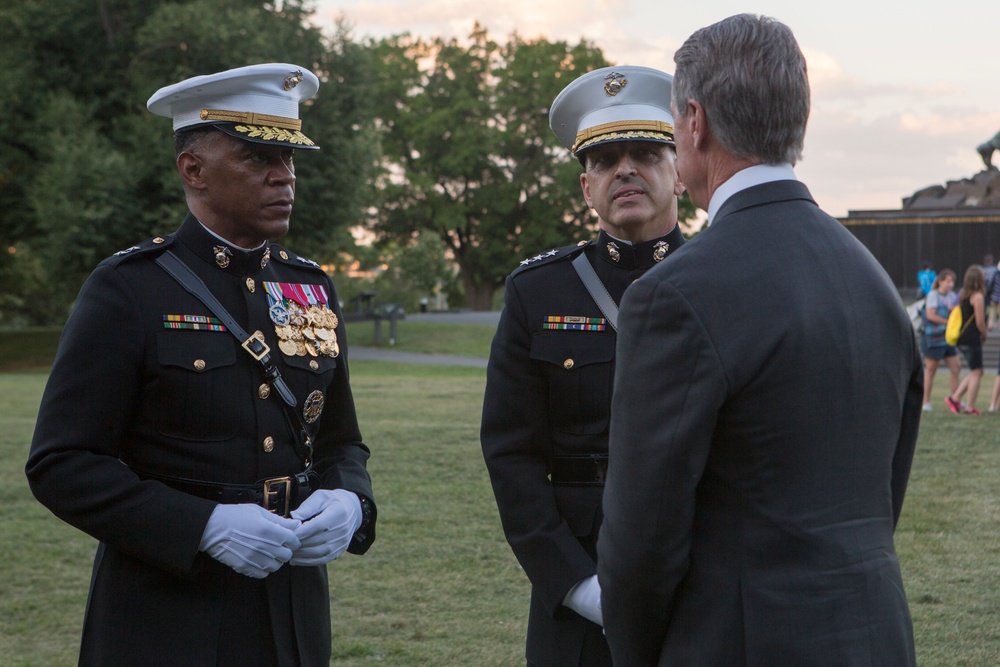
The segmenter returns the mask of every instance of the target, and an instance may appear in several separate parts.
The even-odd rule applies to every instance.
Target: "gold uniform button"
[[[315,371],[319,369],[319,365],[318,361],[312,359],[309,363],[310,368]]]
[[[279,252],[280,257],[284,260],[287,260],[288,258],[288,254],[283,250]]]
[[[573,359],[571,358],[567,358],[563,363],[563,365],[566,370],[570,370],[574,367],[575,363]]]
[[[193,364],[194,368],[198,371],[203,371],[206,367],[206,362],[202,359],[196,359]]]
[[[259,398],[263,399],[267,399],[270,394],[270,386],[266,383],[264,383],[259,386],[258,390],[258,394]]]
[[[253,279],[248,277],[246,280],[246,285],[249,291],[252,293],[255,291],[255,283]]]
[[[161,237],[156,237],[151,241],[155,244],[161,244],[165,242],[165,239]]]
[[[273,452],[274,447],[274,440],[272,436],[267,436],[263,442],[263,450],[267,453]]]
[[[584,246],[588,244],[588,241],[584,240],[578,242],[577,246],[580,247]]]

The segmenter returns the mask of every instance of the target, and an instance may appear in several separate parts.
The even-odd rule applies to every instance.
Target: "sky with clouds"
[[[314,0],[317,24],[330,27],[339,16],[346,19],[356,38],[379,37],[407,32],[428,37],[464,38],[478,20],[498,42],[515,32],[524,38],[542,37],[574,43],[582,38],[599,46],[612,63],[642,65],[673,72],[673,53],[694,30],[736,13],[751,12],[773,16],[790,26],[806,56],[812,90],[812,107],[803,159],[795,169],[823,208],[838,217],[852,210],[899,208],[901,199],[924,187],[973,176],[984,167],[974,148],[1000,131],[1000,2],[979,0],[957,4],[919,0],[842,0],[838,3],[786,0],[687,2],[645,0]]]

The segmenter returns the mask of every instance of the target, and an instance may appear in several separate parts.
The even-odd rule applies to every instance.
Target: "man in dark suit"
[[[805,61],[789,28],[771,19],[741,14],[694,33],[677,52],[673,97],[679,172],[695,204],[708,211],[710,226],[627,290],[622,306],[608,471],[598,565],[607,635],[616,666],[897,666],[914,664],[912,627],[893,540],[912,461],[921,407],[922,366],[911,326],[894,286],[872,256],[835,220],[821,211],[791,169],[801,153],[810,102]]]
[[[678,248],[684,240],[677,226],[677,197],[683,190],[677,178],[668,104],[671,76],[649,68],[625,66],[594,71],[575,80],[554,99],[549,122],[557,137],[582,163],[581,185],[586,202],[596,211],[600,233],[596,241],[545,252],[525,260],[507,279],[504,311],[491,349],[480,437],[506,537],[532,584],[526,651],[528,665],[552,667],[608,667],[612,662],[602,630],[596,570],[596,536],[602,520],[601,501],[605,472],[618,304],[629,284]]]
[[[26,471],[33,492],[55,515],[99,540],[82,636],[79,665],[325,666],[330,662],[331,642],[327,563],[346,551],[363,554],[375,538],[375,507],[349,381],[343,319],[333,285],[320,266],[270,242],[287,232],[295,194],[294,149],[317,149],[301,130],[297,107],[319,89],[315,74],[294,65],[266,63],[190,79],[158,91],[149,101],[150,111],[173,118],[177,164],[190,212],[176,233],[144,241],[103,261],[85,283],[66,326],[41,404]],[[173,276],[194,275],[186,287]],[[175,259],[170,273],[158,263]]]

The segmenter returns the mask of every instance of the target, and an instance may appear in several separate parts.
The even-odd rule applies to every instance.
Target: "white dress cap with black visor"
[[[193,77],[160,89],[150,97],[146,105],[152,113],[173,119],[174,133],[211,125],[229,135],[249,142],[311,150],[320,148],[303,133],[299,112],[300,103],[313,97],[319,89],[319,80],[311,71],[296,65],[284,63],[268,63],[242,67],[212,74]]]
[[[577,156],[588,148],[608,142],[633,141],[651,141],[674,145],[674,121],[669,109],[673,76],[655,69],[637,66],[617,66],[595,70],[581,76],[569,84],[553,101],[549,113],[550,127],[564,146]]]

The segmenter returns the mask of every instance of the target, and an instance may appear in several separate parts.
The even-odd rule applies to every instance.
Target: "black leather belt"
[[[143,479],[159,481],[176,490],[223,504],[251,503],[260,505],[269,511],[287,518],[292,510],[296,509],[311,494],[319,476],[314,472],[303,472],[292,476],[276,477],[259,480],[252,484],[236,484],[218,483],[153,474],[132,469]]]
[[[595,454],[584,456],[554,456],[551,460],[551,480],[554,485],[569,486],[604,486],[608,467],[608,455]]]

